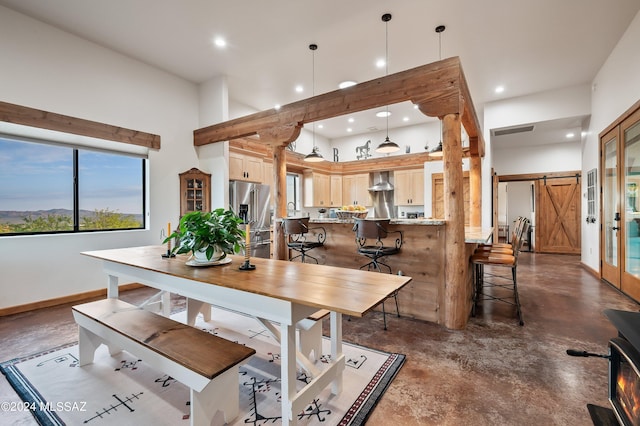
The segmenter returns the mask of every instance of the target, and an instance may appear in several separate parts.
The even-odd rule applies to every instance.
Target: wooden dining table
[[[256,269],[247,271],[238,269],[245,261],[245,257],[232,255],[231,262],[223,265],[204,267],[187,265],[188,256],[182,254],[172,258],[163,257],[167,246],[145,246],[82,252],[87,256],[101,260],[107,277],[107,297],[117,298],[119,280],[132,280],[164,291],[181,295],[191,299],[250,315],[262,322],[276,324],[279,329],[281,376],[282,416],[283,424],[295,425],[299,414],[325,388],[331,384],[331,394],[338,395],[342,389],[342,376],[345,366],[345,357],[342,351],[342,314],[360,318],[371,311],[388,297],[411,281],[410,277],[329,266],[258,258],[249,259]],[[331,361],[320,370],[314,370],[313,379],[298,391],[296,381],[296,367],[302,354],[296,351],[296,324],[321,309],[330,311]],[[307,365],[310,361],[306,360],[300,365]],[[187,317],[194,316],[187,312]]]

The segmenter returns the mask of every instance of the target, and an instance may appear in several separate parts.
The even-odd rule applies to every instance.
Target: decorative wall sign
[[[334,162],[339,162],[339,153],[338,148],[333,148],[333,158]]]
[[[372,156],[370,153],[370,148],[371,140],[367,140],[367,142],[363,145],[356,147],[355,152],[356,150],[356,156],[357,160],[364,159],[366,159]]]

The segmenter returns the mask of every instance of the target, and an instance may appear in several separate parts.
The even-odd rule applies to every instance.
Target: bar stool
[[[472,315],[475,316],[477,305],[481,300],[493,300],[507,303],[516,307],[516,311],[520,326],[524,325],[524,323],[518,291],[517,284],[517,262],[519,253],[523,243],[523,237],[526,233],[529,227],[529,220],[523,217],[523,222],[517,235],[515,241],[512,254],[501,252],[499,248],[495,251],[487,250],[477,250],[470,259],[474,267],[474,286],[475,290],[473,300],[472,311]],[[488,264],[491,268],[511,268],[511,276],[489,272],[485,272],[485,268]],[[500,289],[504,289],[512,291],[512,295],[504,296],[493,291],[495,288]],[[492,288],[491,292],[486,291]],[[490,280],[485,280],[486,276]]]
[[[380,261],[381,258],[398,254],[403,243],[403,235],[401,231],[388,231],[386,227],[390,224],[390,219],[364,219],[356,218],[353,229],[356,234],[357,253],[370,259],[371,261],[361,266],[360,269],[366,268],[369,270],[374,269],[382,273],[380,266],[386,267],[391,275],[392,270],[389,265]],[[397,234],[393,245],[385,246],[383,240],[389,236],[389,234]],[[397,296],[397,290],[386,299],[393,297],[395,300],[397,316],[400,317]],[[383,310],[384,330],[387,330],[386,315],[385,305],[383,300],[382,305]]]
[[[323,246],[326,239],[326,231],[324,227],[319,227],[309,228],[309,217],[301,218],[283,218],[284,232],[288,239],[287,246],[292,250],[299,252],[300,254],[288,259],[292,261],[300,256],[301,262],[304,263],[307,257],[312,258],[318,264],[318,259],[306,253],[313,249]],[[308,240],[307,235],[310,231],[314,231],[315,237]]]

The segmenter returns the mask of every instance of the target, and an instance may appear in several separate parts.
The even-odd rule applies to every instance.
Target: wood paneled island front
[[[445,283],[445,269],[446,261],[445,232],[446,226],[444,220],[421,219],[391,219],[389,231],[401,230],[403,234],[403,245],[399,254],[383,258],[384,262],[390,265],[394,274],[401,274],[411,277],[412,281],[399,292],[400,315],[443,324],[443,302]],[[367,258],[357,253],[353,221],[349,219],[317,219],[311,218],[309,222],[316,226],[323,226],[327,233],[326,240],[323,247],[313,250],[313,256],[318,258],[320,264],[356,269],[368,262]],[[493,230],[489,228],[476,228],[466,227],[465,232],[465,247],[469,256],[478,244],[488,241]],[[471,311],[472,285],[471,269],[467,264],[467,291],[459,296],[468,302],[468,310]],[[387,312],[395,313],[395,303],[386,303]]]

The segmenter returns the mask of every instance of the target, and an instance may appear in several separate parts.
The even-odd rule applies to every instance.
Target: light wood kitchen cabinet
[[[303,171],[304,187],[304,207],[330,207],[331,191],[331,185],[330,176],[327,174],[311,171]]]
[[[261,183],[263,182],[263,163],[262,158],[231,152],[229,154],[229,180],[236,180],[247,181]]]
[[[443,173],[432,173],[432,218],[444,218],[444,180]],[[470,217],[470,193],[469,172],[465,171],[463,174],[463,191],[464,213],[465,225],[468,226]]]
[[[189,212],[198,211],[208,212],[210,208],[211,174],[205,173],[196,168],[193,168],[185,172],[179,174],[180,186],[180,215],[182,216]]]
[[[262,167],[262,172],[263,178],[262,183],[270,186],[270,205],[274,206],[275,200],[275,189],[273,171],[273,163],[263,162]]]
[[[342,207],[343,187],[343,180],[342,176],[338,175],[330,175],[330,207]]]
[[[409,170],[399,170],[394,172],[394,201],[396,206],[415,205],[424,205],[424,169],[413,169]]]
[[[343,205],[352,205],[371,206],[372,204],[371,198],[368,189],[370,185],[369,182],[369,173],[362,173],[364,174],[346,175],[342,176],[342,185],[343,189],[342,202]]]

